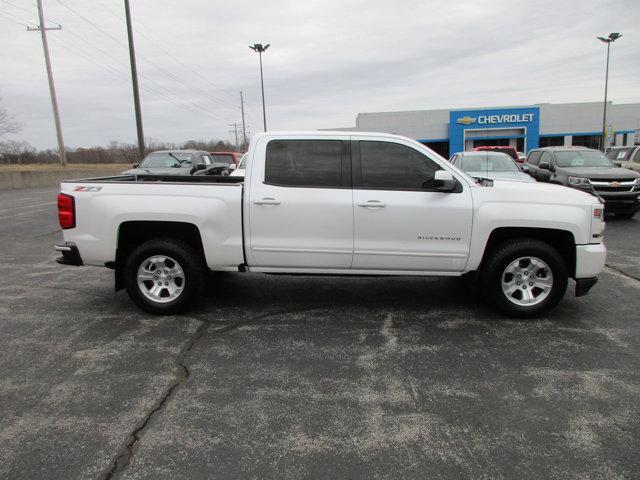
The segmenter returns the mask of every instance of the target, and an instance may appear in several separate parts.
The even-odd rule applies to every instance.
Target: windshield
[[[556,165],[561,168],[584,167],[590,168],[599,167],[605,167],[610,168],[614,166],[610,162],[600,151],[586,150],[577,150],[575,151],[559,151],[555,152],[556,161]]]
[[[617,160],[618,161],[626,161],[630,155],[634,148],[633,146],[629,148],[622,148],[609,150],[606,155],[607,158],[613,161]]]
[[[193,154],[187,153],[173,152],[169,153],[165,152],[150,153],[139,165],[139,168],[187,168],[192,166]]]
[[[234,158],[232,155],[224,154],[212,154],[212,159],[214,163],[230,165],[234,163],[235,163]]]
[[[486,173],[497,172],[505,172],[516,173],[520,171],[511,158],[505,154],[467,154],[462,156],[461,169],[466,172],[482,172]]]
[[[244,154],[239,164],[238,169],[245,169],[247,154]]]

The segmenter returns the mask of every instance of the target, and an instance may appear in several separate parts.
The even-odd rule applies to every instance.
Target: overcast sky
[[[602,101],[606,47],[594,38],[617,30],[625,35],[612,46],[609,95],[615,103],[640,102],[640,0],[552,1],[307,0],[303,1],[132,0],[132,13],[140,79],[145,137],[174,143],[191,139],[230,138],[229,124],[240,122],[239,91],[244,91],[249,128],[253,133],[262,129],[258,57],[247,45],[259,42],[272,44],[264,57],[268,129],[293,130],[353,126],[358,112],[598,101]],[[61,23],[63,31],[49,31],[51,53],[66,145],[71,147],[103,145],[112,140],[134,143],[136,138],[123,5],[123,0],[43,0],[49,27]],[[27,32],[22,23],[36,24],[35,0],[0,0],[0,103],[24,124],[22,132],[9,138],[27,141],[37,147],[54,147],[56,143],[41,42],[38,32]]]

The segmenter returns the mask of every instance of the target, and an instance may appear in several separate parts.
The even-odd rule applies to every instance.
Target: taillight
[[[62,229],[70,229],[76,227],[75,220],[75,200],[73,196],[64,193],[60,193],[57,197],[58,210],[59,222]]]

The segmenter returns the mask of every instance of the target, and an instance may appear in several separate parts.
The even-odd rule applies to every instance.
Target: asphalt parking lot
[[[471,298],[458,279],[289,277],[234,274],[214,275],[209,294],[187,317],[151,317],[135,308],[124,292],[113,293],[112,272],[106,269],[63,267],[55,263],[52,245],[60,236],[54,205],[56,189],[0,191],[0,212],[3,268],[0,283],[0,473],[1,479],[212,478],[640,478],[640,218],[630,221],[608,220],[605,239],[610,251],[607,268],[588,297],[577,299],[570,290],[561,306],[544,319],[523,321],[505,320]]]

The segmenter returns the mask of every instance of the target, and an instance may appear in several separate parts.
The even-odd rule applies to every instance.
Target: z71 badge
[[[97,192],[101,191],[102,187],[98,186],[77,186],[73,188],[74,193],[75,192]]]

